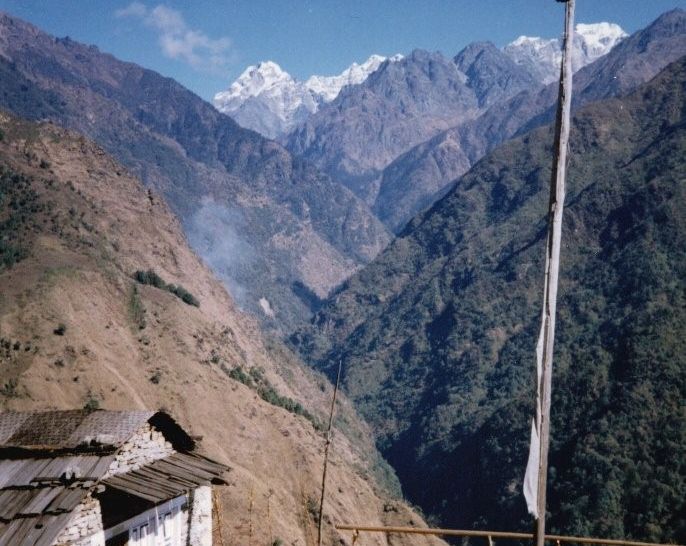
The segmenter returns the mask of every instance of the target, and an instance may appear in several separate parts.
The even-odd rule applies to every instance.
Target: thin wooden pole
[[[560,258],[562,219],[565,195],[566,169],[570,124],[572,84],[572,66],[571,51],[573,39],[573,27],[575,0],[566,0],[564,41],[556,122],[556,129],[550,192],[544,299],[542,319],[542,365],[539,390],[540,394],[540,451],[538,473],[537,504],[538,516],[535,529],[535,546],[544,546],[545,540],[546,504],[546,493],[550,428],[550,417],[554,337]]]
[[[337,394],[339,387],[342,365],[342,360],[339,360],[337,376],[332,399],[326,435],[326,442],[325,447],[322,480],[320,504],[318,523],[318,546],[322,546],[322,538],[323,511],[325,496],[326,480],[328,464],[329,450],[331,443],[331,433]]]
[[[252,546],[253,542],[253,518],[254,496],[254,485],[252,482],[251,485],[249,500],[249,542],[249,546]]]
[[[213,507],[215,514],[217,528],[219,540],[219,545],[224,546],[224,543],[222,531],[222,527],[221,510],[217,491],[213,487],[212,492]]]

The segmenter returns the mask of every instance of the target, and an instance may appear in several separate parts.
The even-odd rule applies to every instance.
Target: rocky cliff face
[[[550,73],[559,69],[560,43],[558,39],[548,40],[522,37],[501,50],[488,43],[472,43],[456,56],[452,64],[438,54],[417,51],[390,69],[382,67],[371,77],[349,90],[347,96],[322,107],[318,113],[310,116],[289,136],[287,145],[291,151],[312,161],[320,168],[346,184],[369,203],[387,224],[394,230],[430,200],[434,189],[429,185],[421,196],[411,197],[396,204],[395,198],[406,193],[417,193],[406,183],[401,183],[399,188],[391,188],[393,181],[383,177],[380,172],[399,156],[415,145],[420,145],[437,134],[448,124],[459,125],[476,118],[490,107],[523,91],[532,91],[551,80]],[[578,25],[574,51],[575,65],[579,68],[603,56],[622,40],[625,34],[617,25],[601,23],[589,25]],[[442,170],[440,159],[434,157],[433,171]]]
[[[495,82],[480,81],[474,70],[468,75],[454,62],[440,54],[418,50],[398,62],[384,64],[361,85],[345,88],[334,101],[320,109],[288,138],[288,147],[293,153],[311,161],[320,168],[345,184],[369,203],[373,203],[379,190],[378,176],[382,169],[400,154],[446,128],[473,118],[499,89]],[[479,61],[464,56],[462,67],[468,70],[477,66]],[[476,90],[481,84],[485,95],[481,98]]]
[[[553,130],[547,126],[507,142],[475,165],[439,202],[411,221],[397,239],[372,264],[350,279],[316,316],[312,330],[291,339],[322,370],[341,358],[346,364],[344,387],[372,424],[380,446],[394,466],[409,497],[449,527],[468,528],[474,526],[529,529],[530,524],[521,490],[534,405],[535,347],[539,323]],[[572,126],[559,294],[548,507],[551,531],[592,536],[618,536],[655,541],[685,540],[684,466],[670,454],[686,450],[683,398],[686,394],[684,291],[686,276],[686,259],[680,235],[685,230],[686,130],[686,56],[627,97],[589,104],[576,114]]]
[[[179,223],[158,193],[149,191],[99,147],[83,137],[50,124],[34,125],[0,113],[0,408],[19,410],[89,408],[128,409],[166,409],[192,434],[203,436],[201,444],[209,455],[231,466],[228,486],[219,488],[223,540],[232,544],[272,544],[277,542],[311,544],[316,532],[313,510],[319,496],[323,440],[320,430],[332,393],[328,381],[305,368],[282,344],[262,336],[256,322],[240,312],[220,282],[189,248]],[[350,539],[334,531],[331,522],[351,519],[387,524],[421,523],[420,518],[386,491],[395,483],[376,454],[367,429],[342,397],[332,458],[325,526],[327,544]],[[137,282],[133,277],[136,271],[153,270],[166,284]]]
[[[417,146],[394,160],[381,174],[381,189],[373,210],[397,234],[413,214],[432,203],[449,189],[451,183],[465,172],[489,151],[513,136],[552,121],[557,94],[557,84],[551,84],[545,87],[529,86],[505,100],[497,102],[476,118],[439,134],[432,139]],[[607,54],[575,73],[573,105],[575,109],[591,101],[614,96],[621,96],[653,77],[664,67],[686,53],[686,17],[683,10],[675,10],[660,17],[648,27],[623,40]]]
[[[434,202],[447,188],[446,178],[451,182],[455,172],[465,172],[470,167],[470,160],[461,150],[459,142],[438,136],[440,143],[434,138],[422,143],[401,155],[385,168],[380,176],[379,189],[373,204],[373,210],[384,224],[397,233],[411,217]],[[454,63],[466,78],[466,85],[474,94],[479,111],[484,111],[493,105],[521,92],[537,88],[540,84],[528,71],[514,63],[509,57],[489,42],[470,44],[454,58]]]
[[[489,42],[477,42],[469,45],[455,56],[453,60],[459,70],[467,76],[467,85],[474,92],[480,108],[488,107],[506,97],[512,96],[524,90],[529,90],[537,86],[537,81],[526,69],[519,66],[508,56]]]
[[[389,242],[388,233],[364,204],[346,189],[305,162],[292,157],[283,147],[241,127],[174,81],[71,40],[52,37],[23,22],[0,13],[0,105],[30,119],[50,118],[93,138],[152,187],[164,194],[186,228],[190,241],[221,276],[240,305],[261,317],[272,328],[288,327],[308,316],[313,301],[325,296],[329,290],[370,259]],[[263,299],[269,303],[269,314],[259,302]]]

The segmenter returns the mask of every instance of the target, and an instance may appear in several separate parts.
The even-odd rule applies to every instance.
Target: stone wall
[[[68,524],[53,543],[54,545],[85,546],[104,546],[105,542],[102,523],[102,515],[99,501],[93,498],[89,497],[75,509]]]
[[[175,453],[171,444],[165,440],[163,434],[147,423],[120,448],[103,479],[118,474],[125,473]],[[179,514],[180,536],[184,545],[193,546],[212,546],[212,490],[210,485],[197,488],[188,495],[184,508]],[[76,508],[70,521],[54,543],[55,546],[105,546],[100,504],[98,500],[89,497]]]
[[[128,472],[150,463],[156,460],[172,455],[175,451],[170,443],[164,439],[164,435],[149,424],[147,423],[132,436],[118,451],[115,459],[111,465],[103,479],[105,479],[113,475]]]
[[[188,495],[184,495],[177,500],[184,500],[182,507],[176,504],[177,508],[174,510],[180,541],[184,546],[212,546],[212,490],[210,485],[197,488]],[[97,500],[89,497],[75,510],[71,520],[53,544],[55,546],[105,546],[104,532],[102,528],[102,520],[100,504]],[[156,528],[158,511],[153,508],[145,513],[150,520],[150,529]],[[162,513],[169,509],[165,502],[158,508]],[[139,525],[147,520],[144,519],[133,525]]]
[[[187,511],[183,513],[182,522],[181,535],[189,546],[212,546],[212,490],[210,485],[199,487],[190,493]],[[190,521],[190,534],[187,528]]]

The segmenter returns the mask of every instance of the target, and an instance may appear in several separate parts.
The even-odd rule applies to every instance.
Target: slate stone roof
[[[74,450],[91,446],[104,446],[119,447],[156,413],[151,411],[102,411],[69,410],[63,411],[28,412],[8,412],[0,414],[0,448],[9,448],[63,450]]]

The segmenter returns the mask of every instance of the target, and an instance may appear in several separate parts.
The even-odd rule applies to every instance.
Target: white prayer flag
[[[541,421],[542,399],[543,348],[546,323],[545,322],[545,308],[542,314],[541,327],[536,348],[537,373],[536,402],[536,413],[532,423],[529,455],[523,485],[523,491],[527,504],[528,512],[538,520],[538,483],[540,460],[540,431]]]

